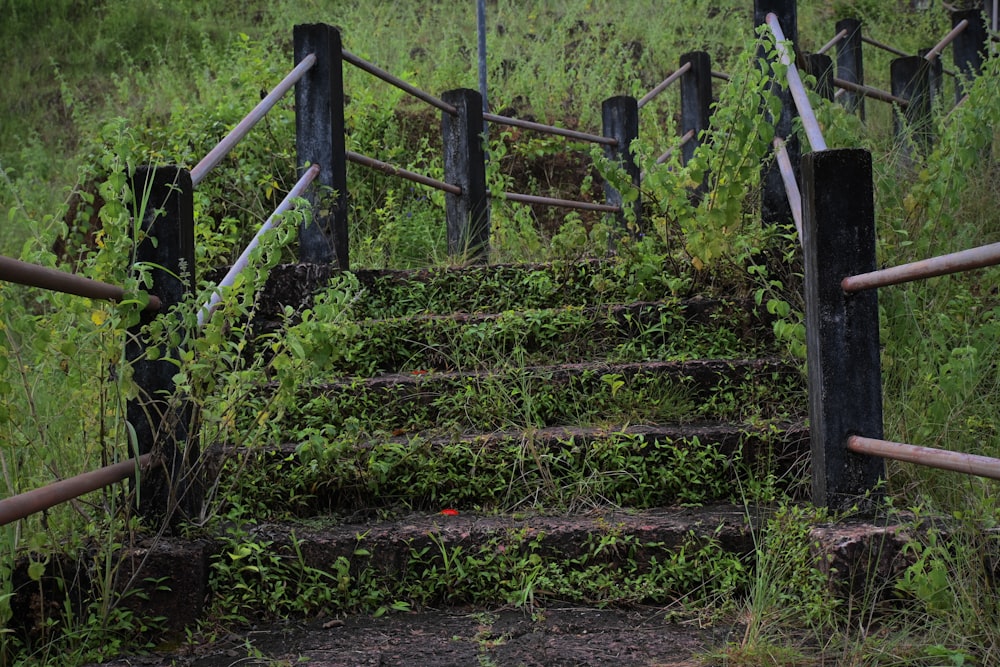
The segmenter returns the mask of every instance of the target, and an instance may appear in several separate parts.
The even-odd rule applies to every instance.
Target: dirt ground
[[[366,615],[300,625],[255,629],[206,645],[183,647],[173,652],[130,657],[105,663],[105,667],[233,667],[303,665],[314,667],[385,667],[546,666],[622,666],[703,667],[712,664],[704,659],[705,653],[739,637],[729,635],[740,630],[729,628],[699,628],[697,622],[672,623],[659,609],[609,610],[582,608],[548,608],[533,614],[519,610],[451,610],[389,615],[377,619]]]

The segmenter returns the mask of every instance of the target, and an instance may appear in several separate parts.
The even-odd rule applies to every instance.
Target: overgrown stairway
[[[341,586],[314,605],[331,611],[461,603],[528,605],[554,600],[591,604],[662,602],[735,585],[731,575],[754,548],[749,506],[804,488],[807,441],[803,371],[773,338],[769,316],[747,296],[718,293],[710,281],[689,276],[669,279],[621,259],[526,266],[491,266],[413,271],[364,271],[338,276],[316,266],[280,266],[267,284],[252,328],[259,337],[284,328],[287,354],[323,372],[316,381],[285,389],[298,399],[276,408],[280,381],[244,405],[236,431],[269,428],[269,447],[230,447],[221,474],[242,478],[240,501],[257,519],[230,536],[230,552],[248,543],[283,549],[308,573],[333,572]],[[220,569],[225,585],[241,583],[238,569]]]

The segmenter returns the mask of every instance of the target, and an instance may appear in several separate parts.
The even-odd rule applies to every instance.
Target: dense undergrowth
[[[288,70],[292,24],[322,20],[342,27],[347,48],[428,91],[475,86],[475,16],[448,3],[274,3],[250,9],[243,3],[137,3],[13,0],[0,30],[6,85],[0,93],[0,205],[5,213],[0,252],[142,290],[143,276],[131,276],[127,172],[144,163],[192,165]],[[512,372],[559,351],[569,358],[598,338],[593,319],[550,302],[551,293],[579,288],[596,310],[625,298],[638,301],[737,291],[775,315],[777,340],[799,359],[805,342],[793,276],[760,268],[758,252],[787,247],[789,232],[757,223],[758,170],[774,131],[757,111],[767,103],[745,2],[499,2],[489,4],[491,105],[497,111],[590,131],[599,126],[600,100],[615,94],[642,95],[675,68],[680,53],[703,48],[734,80],[719,89],[713,131],[691,165],[654,161],[675,139],[676,95],[664,94],[641,113],[646,236],[622,241],[608,273],[532,273],[514,287],[497,280],[488,293],[538,294],[537,308],[452,332],[454,345],[435,366],[465,369],[508,358]],[[438,598],[470,570],[463,599],[533,606],[538,590],[585,601],[664,601],[683,580],[710,582],[683,612],[713,618],[740,613],[747,635],[721,657],[733,664],[805,664],[820,655],[843,664],[991,664],[1000,648],[994,575],[998,506],[994,482],[890,464],[888,504],[924,518],[950,516],[953,532],[910,545],[914,561],[884,606],[880,590],[851,603],[831,601],[810,562],[807,525],[828,516],[787,503],[786,489],[739,474],[734,501],[778,501],[780,509],[759,536],[756,567],[711,558],[711,545],[697,547],[693,566],[667,559],[651,572],[610,580],[571,573],[540,561],[524,536],[506,551],[444,555],[453,568],[435,581],[407,581],[391,592],[361,578],[338,589],[294,558],[270,561],[259,545],[233,534],[229,552],[256,571],[216,563],[220,581],[250,585],[250,571],[297,581],[301,590],[258,589],[217,603],[239,617],[249,599],[269,600],[271,614],[309,612],[323,605],[381,613]],[[455,485],[445,499],[403,477],[380,478],[378,464],[397,471],[406,452],[388,441],[362,462],[339,455],[337,440],[295,406],[299,387],[321,381],[324,366],[347,363],[366,373],[392,350],[423,371],[419,335],[407,335],[408,349],[353,318],[397,318],[408,308],[450,312],[472,300],[483,283],[421,288],[381,304],[364,301],[348,275],[271,336],[269,355],[249,358],[244,327],[266,268],[293,256],[294,213],[260,250],[261,268],[251,271],[200,335],[193,326],[200,300],[185,305],[150,332],[155,339],[185,342],[190,353],[179,361],[179,388],[198,397],[204,442],[239,440],[247,449],[276,440],[275,424],[299,423],[296,457],[324,443],[318,463],[341,466],[359,499],[410,495],[431,506],[490,490],[495,509],[700,501],[699,488],[733,484],[710,474],[722,464],[711,457],[692,461],[670,490],[656,484],[684,448],[671,446],[631,461],[625,446],[592,453],[587,476],[558,478],[557,463],[582,454],[572,440],[545,452],[521,441],[495,445],[528,470],[515,484],[487,465],[473,481],[459,473],[475,449],[456,446],[440,459],[440,477]],[[131,456],[123,407],[132,390],[122,357],[123,329],[137,319],[137,303],[115,306],[3,284],[0,288],[0,461],[4,496]],[[998,455],[996,269],[881,292],[886,434],[892,440]],[[992,152],[1000,119],[994,58],[962,107],[936,109],[936,144],[907,158],[891,136],[892,111],[869,100],[866,123],[815,100],[830,146],[865,146],[875,155],[880,263],[893,264],[997,241],[997,170]],[[12,562],[30,552],[29,583],[50,608],[27,646],[8,627],[0,632],[0,664],[86,662],[133,644],[155,620],[135,618],[115,592],[132,589],[112,563],[115,550],[143,532],[120,491],[108,490],[1,529],[0,619],[12,624]],[[231,260],[292,183],[294,118],[290,101],[278,108],[196,191],[197,277]],[[371,172],[351,169],[352,258],[361,267],[439,267],[447,264],[440,194]],[[438,118],[394,89],[347,69],[349,148],[436,177],[443,171],[435,137]],[[490,130],[490,188],[594,200],[613,171],[585,146],[517,131]],[[492,239],[496,262],[572,261],[604,257],[612,229],[595,216],[495,202]],[[949,26],[944,12],[895,11],[908,4],[842,0],[800,4],[800,32],[805,50],[824,44],[837,17],[857,15],[870,33],[910,52],[934,42]],[[200,527],[241,520],[262,508],[277,513],[316,492],[331,469],[296,468],[286,488],[241,506],[241,490],[264,487],[247,466],[213,488]],[[439,412],[495,429],[538,426],[576,399],[528,386],[515,407],[484,384],[468,391],[479,403],[439,407]],[[607,412],[646,417],[640,406],[669,405],[680,420],[698,410],[684,387],[631,385],[612,375],[588,378],[601,399],[558,420],[597,425]],[[612,361],[736,356],[745,342],[716,323],[690,334],[683,349],[665,348],[655,332],[676,325],[677,312],[666,307]],[[43,574],[76,575],[61,569],[61,553],[91,553],[93,602],[79,606],[42,584]],[[887,89],[888,55],[866,51],[870,83]],[[706,176],[709,194],[699,200],[677,195]],[[338,428],[351,437],[361,421],[344,409]],[[311,407],[326,415],[337,395],[325,394]],[[352,408],[376,413],[386,405],[353,402]],[[627,485],[609,473],[631,470]],[[531,493],[550,484],[543,503]],[[502,585],[488,576],[513,571]]]

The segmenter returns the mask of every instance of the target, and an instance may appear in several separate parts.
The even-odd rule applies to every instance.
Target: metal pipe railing
[[[639,100],[637,104],[640,109],[663,91],[694,66],[690,62],[686,62],[677,70],[670,75]]]
[[[714,70],[709,73],[714,78],[720,79],[728,82],[731,80],[731,76],[728,73],[720,71],[714,71]]]
[[[937,44],[924,56],[927,61],[932,62],[940,55],[944,48],[949,44],[968,27],[969,23],[968,19],[963,19]]]
[[[277,217],[290,210],[294,204],[294,200],[302,195],[305,190],[319,174],[320,170],[319,165],[311,165],[261,227],[220,282],[210,298],[199,311],[197,319],[197,325],[201,328],[221,301],[221,288],[232,287],[238,274],[248,266],[251,252],[258,246],[261,236],[273,227]]]
[[[848,33],[848,29],[844,29],[839,32],[828,42],[817,51],[817,54],[825,54],[826,52],[845,38],[847,37]]]
[[[855,435],[848,438],[847,448],[855,453],[881,457],[1000,480],[1000,459],[970,454],[864,437]]]
[[[841,282],[841,288],[848,293],[853,293],[868,289],[888,286],[933,277],[961,272],[1000,264],[1000,242],[979,247],[867,273],[846,277]]]
[[[775,37],[776,45],[781,63],[787,66],[786,75],[792,97],[794,101],[810,144],[814,151],[826,150],[827,147],[818,122],[808,100],[808,96],[794,63],[791,58],[785,45],[786,40],[777,17],[774,13],[769,13],[766,17],[766,21]]]
[[[396,176],[450,193],[457,195],[462,195],[461,187],[412,172],[388,163],[351,151],[346,151],[346,157],[349,161]]]
[[[125,291],[122,287],[94,280],[48,267],[41,266],[4,256],[0,256],[0,280],[94,299],[120,301],[124,299]],[[158,311],[162,306],[161,301],[154,295],[150,295],[145,310]]]
[[[413,96],[453,116],[458,115],[458,109],[452,105],[417,88],[371,63],[351,53],[345,49],[342,49],[342,56],[344,60],[388,83],[401,89]]]
[[[841,89],[859,93],[866,97],[893,104],[899,104],[903,109],[909,105],[909,101],[891,94],[882,90],[865,85],[858,84],[838,78],[834,77],[832,82]]]
[[[610,205],[553,198],[521,194],[516,193],[504,192],[502,196],[507,200],[522,203],[546,205],[560,207],[583,210],[617,213],[621,211],[620,207]]]
[[[681,138],[677,145],[667,150],[656,159],[656,164],[662,164],[668,160],[676,149],[685,145],[695,137],[696,131],[693,129],[689,129]]]
[[[49,509],[59,504],[76,498],[82,495],[135,476],[137,470],[151,468],[152,454],[144,454],[135,459],[131,459],[49,484],[43,487],[0,500],[0,526],[25,518],[32,514]]]
[[[891,46],[878,41],[865,35],[861,36],[862,41],[876,47],[901,57],[908,57],[911,55],[903,51]]]
[[[200,161],[190,172],[193,186],[197,186],[205,177],[209,171],[217,165],[241,139],[245,137],[248,133],[302,77],[317,61],[315,54],[308,54],[285,78]]]
[[[786,192],[800,243],[802,243],[803,228],[802,223],[802,206],[800,193],[791,162],[783,139],[776,137],[773,141],[780,172]]]
[[[615,138],[596,135],[586,133],[524,120],[507,117],[490,113],[484,113],[483,117],[485,121],[522,128],[555,135],[612,146],[617,146],[618,142]]]

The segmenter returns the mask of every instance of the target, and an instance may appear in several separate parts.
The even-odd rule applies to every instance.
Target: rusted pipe
[[[893,104],[897,104],[904,108],[908,106],[909,102],[908,100],[895,96],[885,91],[868,86],[855,83],[834,77],[832,82],[842,89],[862,94],[866,97]]]
[[[545,205],[583,210],[617,213],[621,210],[619,207],[610,205],[561,199],[506,192],[502,194],[506,200],[523,203]]]
[[[787,66],[786,76],[791,94],[794,101],[810,144],[814,151],[826,150],[827,146],[818,122],[809,102],[807,94],[796,67],[789,54],[785,42],[785,38],[777,17],[773,12],[766,15],[766,21],[775,37],[776,45],[781,63]]]
[[[612,146],[617,146],[617,140],[611,137],[600,136],[534,122],[502,116],[490,113],[483,113],[484,120],[500,124],[524,128],[544,133]]]
[[[462,195],[461,187],[406,170],[391,164],[351,151],[346,151],[346,157],[349,161],[396,176],[450,193],[457,195]]]
[[[137,470],[148,470],[151,466],[152,454],[145,454],[135,459],[131,459],[41,487],[0,501],[0,526],[25,518],[34,513],[46,510],[59,504],[76,498],[82,495],[135,476]]]
[[[896,55],[902,57],[908,57],[912,55],[883,43],[864,35],[861,36],[862,41]]]
[[[963,19],[937,44],[924,56],[927,61],[934,62],[944,49],[968,27],[969,23],[968,19]]]
[[[727,73],[719,71],[714,71],[714,70],[710,72],[712,77],[726,81],[731,81],[731,76]]]
[[[670,75],[638,101],[638,108],[641,108],[653,99],[690,69],[693,65],[690,61],[685,63],[677,70]]]
[[[41,266],[4,256],[0,256],[0,280],[94,299],[120,301],[124,299],[124,291],[122,287],[105,283],[55,269]],[[159,298],[151,294],[144,310],[157,311],[162,307]]]
[[[677,145],[669,149],[659,156],[656,161],[656,164],[662,164],[668,160],[676,149],[683,146],[693,139],[695,135],[695,129],[690,129],[683,135]]]
[[[848,29],[843,29],[834,36],[833,38],[817,51],[817,54],[824,54],[830,49],[841,41],[846,37],[848,33]]]
[[[342,56],[344,60],[388,83],[397,87],[415,97],[453,116],[458,115],[458,110],[452,105],[417,88],[371,63],[351,53],[345,49],[342,49]]]
[[[847,448],[855,453],[881,457],[1000,480],[1000,459],[971,454],[875,439],[855,435],[848,438]]]
[[[248,133],[302,77],[315,64],[317,59],[314,54],[308,54],[287,76],[198,163],[190,172],[193,187],[197,186],[206,176],[208,172],[218,164],[241,139],[245,137]]]
[[[966,271],[1000,264],[1000,242],[876,271],[847,277],[841,281],[841,287],[848,294],[868,289],[898,284],[916,280]]]
[[[802,206],[800,193],[789,156],[785,147],[785,143],[783,139],[776,137],[773,141],[780,172],[782,178],[797,231],[800,243],[802,242]]]
[[[296,198],[300,197],[320,172],[320,166],[315,164],[310,166],[264,223],[220,282],[210,298],[198,312],[197,325],[201,327],[221,301],[221,288],[232,286],[240,272],[248,266],[251,252],[259,245],[259,241],[263,234],[273,227],[276,218],[291,209]]]

